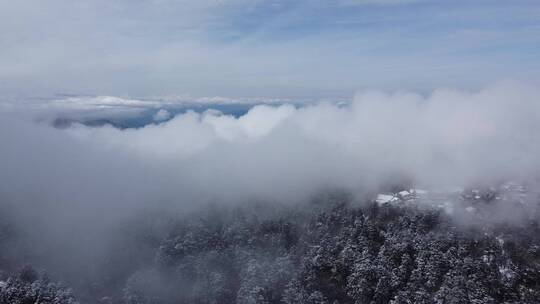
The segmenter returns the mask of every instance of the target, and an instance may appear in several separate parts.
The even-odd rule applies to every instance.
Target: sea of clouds
[[[42,121],[38,122],[23,115],[3,115],[0,131],[1,194],[17,197],[27,195],[39,189],[43,199],[50,195],[63,201],[96,200],[117,201],[134,193],[134,197],[181,202],[186,198],[234,200],[256,196],[277,199],[297,197],[324,187],[342,187],[353,190],[378,185],[395,176],[406,176],[421,186],[459,185],[504,179],[528,179],[537,177],[540,166],[540,90],[536,86],[505,81],[474,92],[439,89],[426,96],[407,92],[387,93],[375,91],[358,93],[349,104],[319,103],[300,105],[256,105],[244,115],[237,117],[211,109],[201,113],[189,111],[164,122],[139,128],[119,129],[109,125],[94,127],[76,124],[64,129],[57,129]],[[155,113],[159,121],[169,119],[170,114],[164,109]],[[95,111],[84,107],[81,111]]]

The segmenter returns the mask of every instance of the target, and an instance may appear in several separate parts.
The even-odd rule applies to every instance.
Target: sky
[[[356,91],[367,89],[426,92],[442,87],[474,90],[499,80],[537,81],[540,76],[540,3],[536,1],[510,1],[338,0],[113,0],[74,1],[70,0],[1,0],[0,5],[0,98],[40,98],[57,94],[100,95],[145,98],[184,95],[203,97],[213,96],[283,98],[321,98],[352,97]]]

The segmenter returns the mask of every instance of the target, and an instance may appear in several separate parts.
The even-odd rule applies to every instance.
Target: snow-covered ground
[[[536,198],[538,202],[540,198],[540,193],[528,188],[524,184],[513,181],[509,181],[496,186],[464,189],[457,187],[449,187],[441,189],[433,189],[429,190],[419,189],[414,189],[404,190],[393,193],[378,193],[374,199],[374,202],[381,206],[387,204],[418,204],[430,206],[442,209],[447,213],[452,214],[455,210],[457,205],[461,206],[467,213],[473,214],[477,213],[479,209],[477,204],[482,203],[488,203],[492,201],[506,201],[515,203],[524,204]]]

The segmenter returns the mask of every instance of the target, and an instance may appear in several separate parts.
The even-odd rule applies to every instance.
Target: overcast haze
[[[537,1],[434,1],[412,0],[304,0],[296,1],[268,0],[200,0],[75,1],[61,0],[37,1],[0,1],[0,92],[5,97],[41,97],[61,93],[142,97],[179,95],[249,97],[349,97],[358,89],[378,89],[428,91],[440,87],[475,89],[502,79],[537,80],[540,73],[540,6]]]

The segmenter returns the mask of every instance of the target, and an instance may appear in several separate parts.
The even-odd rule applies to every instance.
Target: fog
[[[401,178],[411,180],[417,187],[432,188],[509,180],[535,180],[540,168],[540,90],[537,86],[513,82],[502,82],[471,92],[440,88],[425,96],[410,92],[361,91],[348,104],[318,103],[299,105],[257,105],[239,118],[211,109],[203,113],[187,112],[162,123],[124,130],[110,126],[92,127],[78,124],[62,129],[55,128],[46,121],[36,119],[36,112],[22,113],[4,112],[0,121],[0,207],[22,226],[33,241],[32,247],[38,258],[45,258],[49,264],[76,264],[99,253],[115,222],[130,218],[142,210],[157,209],[182,212],[207,204],[231,204],[255,199],[267,202],[291,203],[301,201],[321,189],[341,188],[354,193],[365,193]],[[167,120],[169,112],[161,109],[156,120]],[[15,107],[16,111],[23,111],[25,107]],[[48,114],[45,107],[39,114]]]
[[[540,129],[540,90],[532,85],[507,82],[496,84],[475,92],[439,89],[426,96],[406,92],[388,93],[375,91],[358,93],[350,104],[315,103],[303,105],[258,105],[242,116],[236,117],[209,110],[203,113],[187,112],[161,124],[150,124],[145,127],[121,130],[111,126],[88,127],[81,124],[58,130],[43,122],[36,122],[23,115],[16,119],[4,117],[1,122],[1,195],[27,200],[33,195],[70,205],[93,205],[122,210],[126,204],[148,204],[152,201],[173,201],[178,205],[192,204],[191,198],[228,200],[259,196],[275,199],[296,198],[322,187],[344,187],[351,190],[377,184],[396,174],[413,179],[415,184],[426,186],[458,185],[503,179],[527,179],[536,177],[540,164],[540,139],[536,131]],[[167,116],[166,109],[157,114]]]

